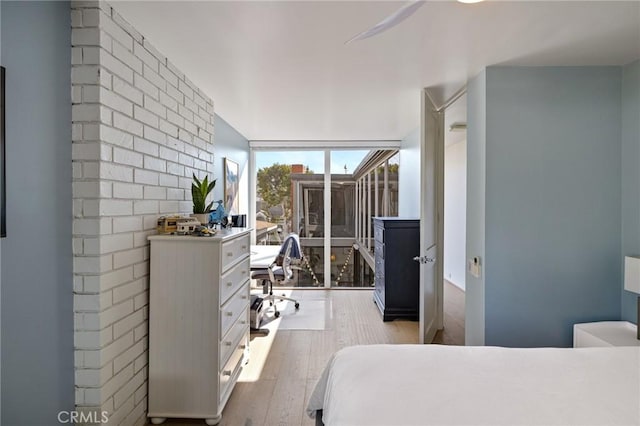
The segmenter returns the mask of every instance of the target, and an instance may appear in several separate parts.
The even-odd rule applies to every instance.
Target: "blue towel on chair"
[[[301,251],[299,238],[297,234],[291,232],[285,239],[281,247],[279,255],[284,256],[286,252],[288,246],[290,243],[291,247],[289,253],[289,257],[292,259],[296,259],[298,260],[302,258],[302,253]]]

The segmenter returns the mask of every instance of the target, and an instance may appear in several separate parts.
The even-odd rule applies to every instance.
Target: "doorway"
[[[466,87],[462,89],[441,106],[436,106],[428,88],[422,91],[421,154],[421,222],[420,229],[421,239],[420,256],[413,259],[420,263],[420,342],[464,345],[464,278],[466,274],[466,158],[465,145],[456,144],[466,140]],[[446,185],[449,185],[449,210],[445,211]],[[454,147],[449,150],[449,167],[445,165],[448,147]],[[445,235],[447,225],[449,233]]]
[[[466,253],[466,171],[467,167],[466,150],[467,145],[466,136],[466,94],[460,97],[445,109],[444,114],[444,208],[443,289],[444,331],[442,337],[442,343],[451,344],[464,344],[465,328],[465,295]]]

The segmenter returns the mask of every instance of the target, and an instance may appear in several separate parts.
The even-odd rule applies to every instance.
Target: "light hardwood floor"
[[[418,342],[418,323],[409,321],[383,322],[376,306],[372,301],[372,290],[294,290],[292,296],[299,299],[303,311],[305,304],[317,306],[322,300],[324,308],[324,330],[302,330],[283,329],[276,327],[283,319],[268,323],[269,335],[252,334],[250,345],[250,361],[245,367],[223,413],[220,425],[231,426],[265,426],[280,425],[285,426],[314,425],[314,420],[307,417],[304,411],[309,397],[330,355],[337,350],[347,346],[363,344],[397,344]],[[445,283],[445,329],[436,335],[436,343],[464,345],[464,293],[450,283]],[[204,425],[202,420],[173,420],[165,422],[170,425]]]
[[[438,332],[435,337],[434,343],[450,345],[464,345],[465,339],[465,294],[462,290],[446,280],[444,280],[444,298],[443,302],[444,306],[444,329]]]

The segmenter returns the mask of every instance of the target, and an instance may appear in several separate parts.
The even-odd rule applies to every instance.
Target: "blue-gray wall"
[[[623,271],[623,256],[628,255],[640,256],[640,60],[623,67],[622,73],[622,221],[622,255],[620,267]],[[622,291],[622,319],[633,322],[637,321],[637,295],[624,291]]]
[[[421,151],[420,147],[421,141],[421,133],[419,127],[405,137],[401,142],[401,147],[399,151],[398,193],[398,204],[399,216],[404,217],[418,217],[420,214],[420,202],[421,198],[420,191],[420,183]]]
[[[1,274],[2,266],[2,240],[0,240],[0,331],[2,328],[2,320],[1,322],[2,312],[1,308],[2,302],[1,294],[2,284]],[[0,4],[0,64],[1,66],[2,39],[1,35],[2,31],[1,32],[2,12],[1,14],[2,8]],[[0,385],[2,382],[1,368],[2,360],[2,355],[1,357],[2,349],[2,341],[0,337]],[[3,400],[0,395],[0,423],[2,418],[2,405],[1,400]],[[1,384],[0,386],[0,394],[1,396]]]
[[[216,114],[214,117],[214,139],[215,145],[214,176],[217,180],[216,186],[213,192],[214,200],[219,200],[224,198],[224,158],[228,158],[239,164],[240,185],[239,192],[239,205],[240,213],[244,214],[248,213],[248,175],[249,145],[248,140],[222,118]]]
[[[519,346],[570,346],[572,342],[572,325],[578,322],[620,319],[621,185],[621,67],[525,67],[519,68],[491,67],[486,70],[486,130],[484,305],[485,312],[484,343],[488,345]],[[472,163],[482,160],[476,156],[470,146],[468,160]]]
[[[1,1],[2,63],[6,70],[7,238],[2,241],[1,302],[2,424],[55,425],[58,411],[74,409],[73,303],[71,227],[72,218],[71,174],[70,23],[70,6],[68,2],[11,2]]]

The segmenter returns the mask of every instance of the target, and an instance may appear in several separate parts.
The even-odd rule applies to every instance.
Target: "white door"
[[[437,111],[424,90],[422,93],[421,132],[421,212],[420,232],[421,238],[420,253],[416,260],[420,262],[420,343],[431,343],[437,331],[443,327],[442,290],[442,255],[443,219],[444,169],[444,152],[443,113]]]

